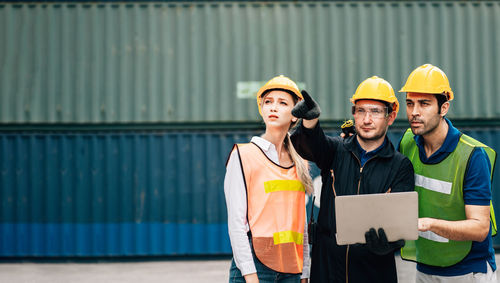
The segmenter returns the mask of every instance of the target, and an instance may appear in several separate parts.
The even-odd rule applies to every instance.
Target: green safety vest
[[[428,217],[454,221],[465,220],[465,205],[463,197],[463,182],[470,157],[475,147],[482,147],[487,154],[491,164],[491,178],[493,173],[497,153],[492,149],[467,135],[462,134],[455,150],[439,164],[425,164],[420,161],[419,150],[414,139],[413,133],[408,128],[400,143],[400,152],[409,158],[413,165],[415,173],[415,189],[419,196],[419,217]],[[419,238],[415,241],[406,241],[406,245],[401,250],[401,258],[433,266],[446,267],[458,263],[470,252],[472,241],[453,241],[440,236],[430,231],[425,232],[419,232]],[[496,235],[497,230],[493,206],[490,200],[490,217],[492,225],[492,235]]]

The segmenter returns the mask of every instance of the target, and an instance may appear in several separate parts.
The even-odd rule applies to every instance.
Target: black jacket
[[[292,143],[299,154],[304,158],[313,162],[321,169],[322,185],[320,208],[318,219],[318,234],[312,250],[311,277],[311,283],[320,282],[397,282],[397,278],[394,255],[390,253],[384,256],[379,256],[372,253],[363,245],[338,246],[335,239],[335,215],[334,196],[332,186],[333,174],[335,190],[337,195],[352,195],[359,194],[386,193],[390,188],[392,192],[414,191],[414,172],[410,160],[395,150],[391,142],[387,139],[384,147],[361,168],[357,144],[355,135],[344,140],[339,137],[330,137],[325,135],[319,124],[313,129],[307,129],[300,124],[293,132],[291,136]],[[349,263],[346,272],[346,259]]]

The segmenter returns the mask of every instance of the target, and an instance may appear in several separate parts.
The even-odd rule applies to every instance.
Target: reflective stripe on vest
[[[493,150],[481,143],[463,134],[453,152],[438,164],[425,164],[420,161],[419,151],[410,128],[408,129],[402,139],[400,145],[400,151],[412,161],[415,173],[415,189],[419,195],[419,217],[428,217],[456,221],[465,219],[465,205],[463,197],[463,183],[469,159],[475,147],[483,147],[486,152],[491,151],[492,155],[488,155],[493,168],[495,160],[490,158],[497,156]],[[459,262],[469,253],[472,243],[471,241],[453,241],[428,231],[419,233],[419,239],[415,241],[407,241],[401,252],[402,258],[415,261],[429,265],[443,267],[450,266]],[[493,228],[496,234],[496,223],[493,214],[491,216]]]
[[[295,165],[288,168],[280,166],[269,160],[257,145],[250,143],[236,145],[240,158],[247,191],[248,213],[248,220],[251,233],[253,246],[256,257],[266,266],[278,272],[298,274],[302,272],[303,264],[303,253],[305,214],[305,187],[299,180]]]

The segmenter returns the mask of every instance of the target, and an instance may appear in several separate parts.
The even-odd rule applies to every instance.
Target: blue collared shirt
[[[387,137],[385,137],[383,142],[379,147],[374,150],[368,152],[363,149],[356,138],[355,139],[358,150],[359,157],[361,165],[361,167],[363,167],[367,160],[368,160],[377,154],[386,144]]]
[[[491,179],[490,175],[491,167],[488,156],[483,148],[477,148],[472,153],[467,170],[465,174],[463,189],[464,201],[466,205],[480,205],[489,206],[491,198]],[[423,273],[442,276],[456,276],[474,272],[479,272],[486,273],[487,270],[486,261],[489,262],[493,270],[496,270],[496,266],[492,244],[491,233],[491,228],[489,234],[484,241],[480,242],[473,241],[470,253],[460,262],[450,267],[440,268],[418,263],[416,268]],[[445,119],[449,127],[447,135],[444,142],[440,148],[429,157],[426,156],[422,136],[416,135],[414,138],[419,150],[419,156],[421,161],[426,164],[435,164],[440,162],[446,158],[450,153],[454,151],[458,143],[462,133],[452,125],[452,124],[446,117]]]

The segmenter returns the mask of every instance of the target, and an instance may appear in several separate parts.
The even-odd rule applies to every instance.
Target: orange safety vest
[[[297,274],[302,272],[303,264],[303,249],[305,214],[305,186],[300,182],[294,165],[288,168],[280,166],[271,161],[258,146],[252,143],[235,145],[240,158],[247,194],[247,216],[252,238],[254,253],[261,263],[278,272]]]

